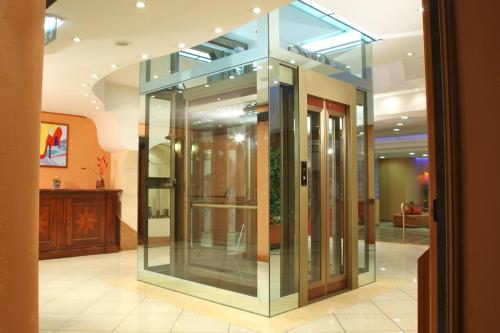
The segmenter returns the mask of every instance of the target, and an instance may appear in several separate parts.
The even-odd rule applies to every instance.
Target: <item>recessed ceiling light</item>
[[[73,42],[77,43],[82,41],[81,40],[79,37],[76,36],[72,38]]]
[[[262,11],[260,7],[254,7],[252,10],[253,13],[256,14],[260,14]]]
[[[98,102],[95,100],[90,101],[94,104],[96,104]]]
[[[349,69],[352,67],[350,65],[346,65],[346,68]]]
[[[219,27],[216,27],[214,30],[214,32],[218,34],[222,33],[223,29]]]
[[[234,79],[236,77],[232,75],[228,77],[230,78],[228,79]]]
[[[182,42],[178,44],[178,46],[181,50],[182,49],[186,48],[186,44]]]
[[[86,83],[82,83],[82,86],[87,87],[88,87],[88,84]]]
[[[93,78],[97,78],[100,76],[98,74],[94,73],[90,76]]]
[[[115,64],[111,64],[110,67],[113,69],[117,69],[118,67],[119,66]]]
[[[139,8],[145,8],[146,6],[145,2],[141,1],[137,1],[136,3],[136,7]]]
[[[158,75],[154,75],[153,78],[156,79],[158,78]]]
[[[407,116],[401,116],[401,119],[406,120],[410,118]]]
[[[154,95],[149,96],[152,98],[153,98],[157,97]]]
[[[88,93],[84,93],[82,94],[86,97],[89,97],[89,94]]]
[[[401,130],[398,128],[394,128],[393,130],[394,132],[398,132]]]
[[[276,80],[272,82],[274,83],[272,84],[276,84],[280,83]]]
[[[99,110],[101,108],[98,106],[96,106],[95,109]]]
[[[203,85],[207,88],[211,86],[208,84]]]
[[[428,154],[422,154],[423,157],[428,157]]]
[[[385,156],[380,156],[380,159],[385,159]]]
[[[403,123],[398,123],[395,125],[399,126],[403,126],[405,124]]]
[[[414,156],[416,154],[414,152],[410,152],[409,154],[410,156]]]
[[[291,64],[295,64],[297,62],[295,60],[291,60],[290,62]]]
[[[144,59],[150,58],[149,57],[149,55],[147,54],[141,54],[141,58]]]
[[[217,101],[221,101],[223,99],[219,97],[218,96]]]
[[[409,57],[413,56],[413,53],[412,52],[408,52],[407,55]]]
[[[386,271],[386,268],[385,267],[381,267],[380,270],[382,271]]]

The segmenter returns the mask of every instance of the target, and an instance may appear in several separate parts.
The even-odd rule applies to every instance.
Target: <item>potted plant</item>
[[[97,156],[97,166],[99,171],[97,173],[95,170],[86,168],[80,168],[83,170],[89,170],[94,172],[98,177],[96,181],[96,189],[104,189],[105,185],[104,174],[109,164],[104,155],[101,157]]]
[[[271,248],[279,248],[281,243],[281,195],[280,171],[280,151],[275,148],[270,148],[270,155],[269,171],[270,179],[270,201],[269,205],[270,225],[270,244]]]

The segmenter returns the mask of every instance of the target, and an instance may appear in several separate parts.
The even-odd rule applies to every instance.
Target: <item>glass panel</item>
[[[361,78],[367,78],[364,70],[367,65],[365,57],[365,44],[374,41],[371,37],[365,35],[359,31],[336,19],[334,14],[328,15],[300,1],[295,1],[290,4],[279,9],[279,42],[280,48],[314,61],[334,68],[336,72],[345,72]]]
[[[322,273],[321,266],[322,255],[321,250],[321,181],[320,172],[321,174],[321,132],[320,121],[321,117],[319,112],[308,112],[307,123],[307,130],[308,134],[307,138],[308,150],[308,237],[308,264],[309,282],[313,282],[320,281]]]
[[[328,169],[328,200],[329,210],[328,215],[329,235],[328,239],[329,255],[329,274],[332,276],[338,276],[344,274],[344,238],[345,234],[344,205],[344,148],[343,125],[343,118],[329,116],[328,123],[327,157]]]
[[[160,99],[155,97],[149,97],[149,110],[148,139],[149,146],[148,169],[148,176],[151,178],[163,178],[170,177],[171,147],[171,140],[169,139],[170,129],[171,107],[171,103],[169,99]]]
[[[170,189],[148,189],[148,208],[147,231],[147,264],[148,268],[157,272],[162,272],[167,269],[170,262],[170,232],[171,220]]]

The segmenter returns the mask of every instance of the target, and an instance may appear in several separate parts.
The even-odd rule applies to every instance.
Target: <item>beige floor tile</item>
[[[119,302],[103,301],[99,301],[92,304],[83,311],[82,314],[129,314],[135,309],[136,309],[140,302]]]
[[[416,314],[418,311],[417,304],[417,300],[411,299],[413,300],[397,301],[373,301],[383,312],[387,313],[412,314]]]
[[[328,316],[324,317],[293,329],[292,329],[287,332],[291,333],[315,333],[344,332],[342,327],[337,320],[332,314]]]
[[[74,314],[64,314],[44,313],[40,313],[39,318],[39,328],[45,330],[54,330],[59,328],[76,315]]]
[[[119,288],[115,288],[103,295],[100,299],[102,301],[113,301],[126,302],[141,301],[145,299],[145,296],[138,293],[133,292],[123,289]]]
[[[336,316],[338,320],[342,326],[347,332],[352,331],[381,331],[385,332],[398,331],[400,330],[398,326],[393,323],[385,314],[360,314],[356,315],[338,315]]]
[[[81,314],[76,316],[70,320],[60,328],[62,330],[75,331],[111,331],[117,327],[123,319],[125,319],[126,315],[97,314]]]
[[[374,303],[370,302],[364,302],[353,306],[341,309],[334,312],[336,314],[381,314],[382,312]]]
[[[171,315],[178,316],[181,312],[183,308],[168,303],[150,298],[147,298],[139,304],[136,308],[133,313],[135,314],[158,315]]]
[[[257,331],[253,330],[242,327],[234,324],[230,324],[229,333],[260,333]]]
[[[372,298],[372,301],[408,301],[415,300],[409,296],[409,295],[398,289],[395,289],[390,291],[376,296]]]
[[[416,314],[400,314],[388,313],[387,315],[402,329],[406,332],[408,330],[417,330],[418,328],[418,315]]]
[[[142,332],[140,333],[159,332],[163,333],[166,332],[170,332],[172,328],[178,317],[178,315],[158,315],[135,314],[131,314],[116,328],[115,332]]]
[[[178,319],[174,325],[171,332],[174,333],[190,333],[192,332],[203,333],[228,332],[229,328],[229,322],[228,322],[204,315],[189,311],[185,310],[180,314]]]
[[[57,298],[45,304],[40,307],[40,312],[43,313],[67,314],[78,314],[80,313],[91,304],[94,302],[92,301],[66,300],[62,300]]]

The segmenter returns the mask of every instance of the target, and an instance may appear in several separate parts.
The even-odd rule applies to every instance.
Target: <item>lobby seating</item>
[[[426,214],[422,214],[420,215],[405,215],[405,227],[414,228],[429,228],[430,215]],[[403,221],[402,214],[393,214],[393,226],[396,227],[403,227]]]

